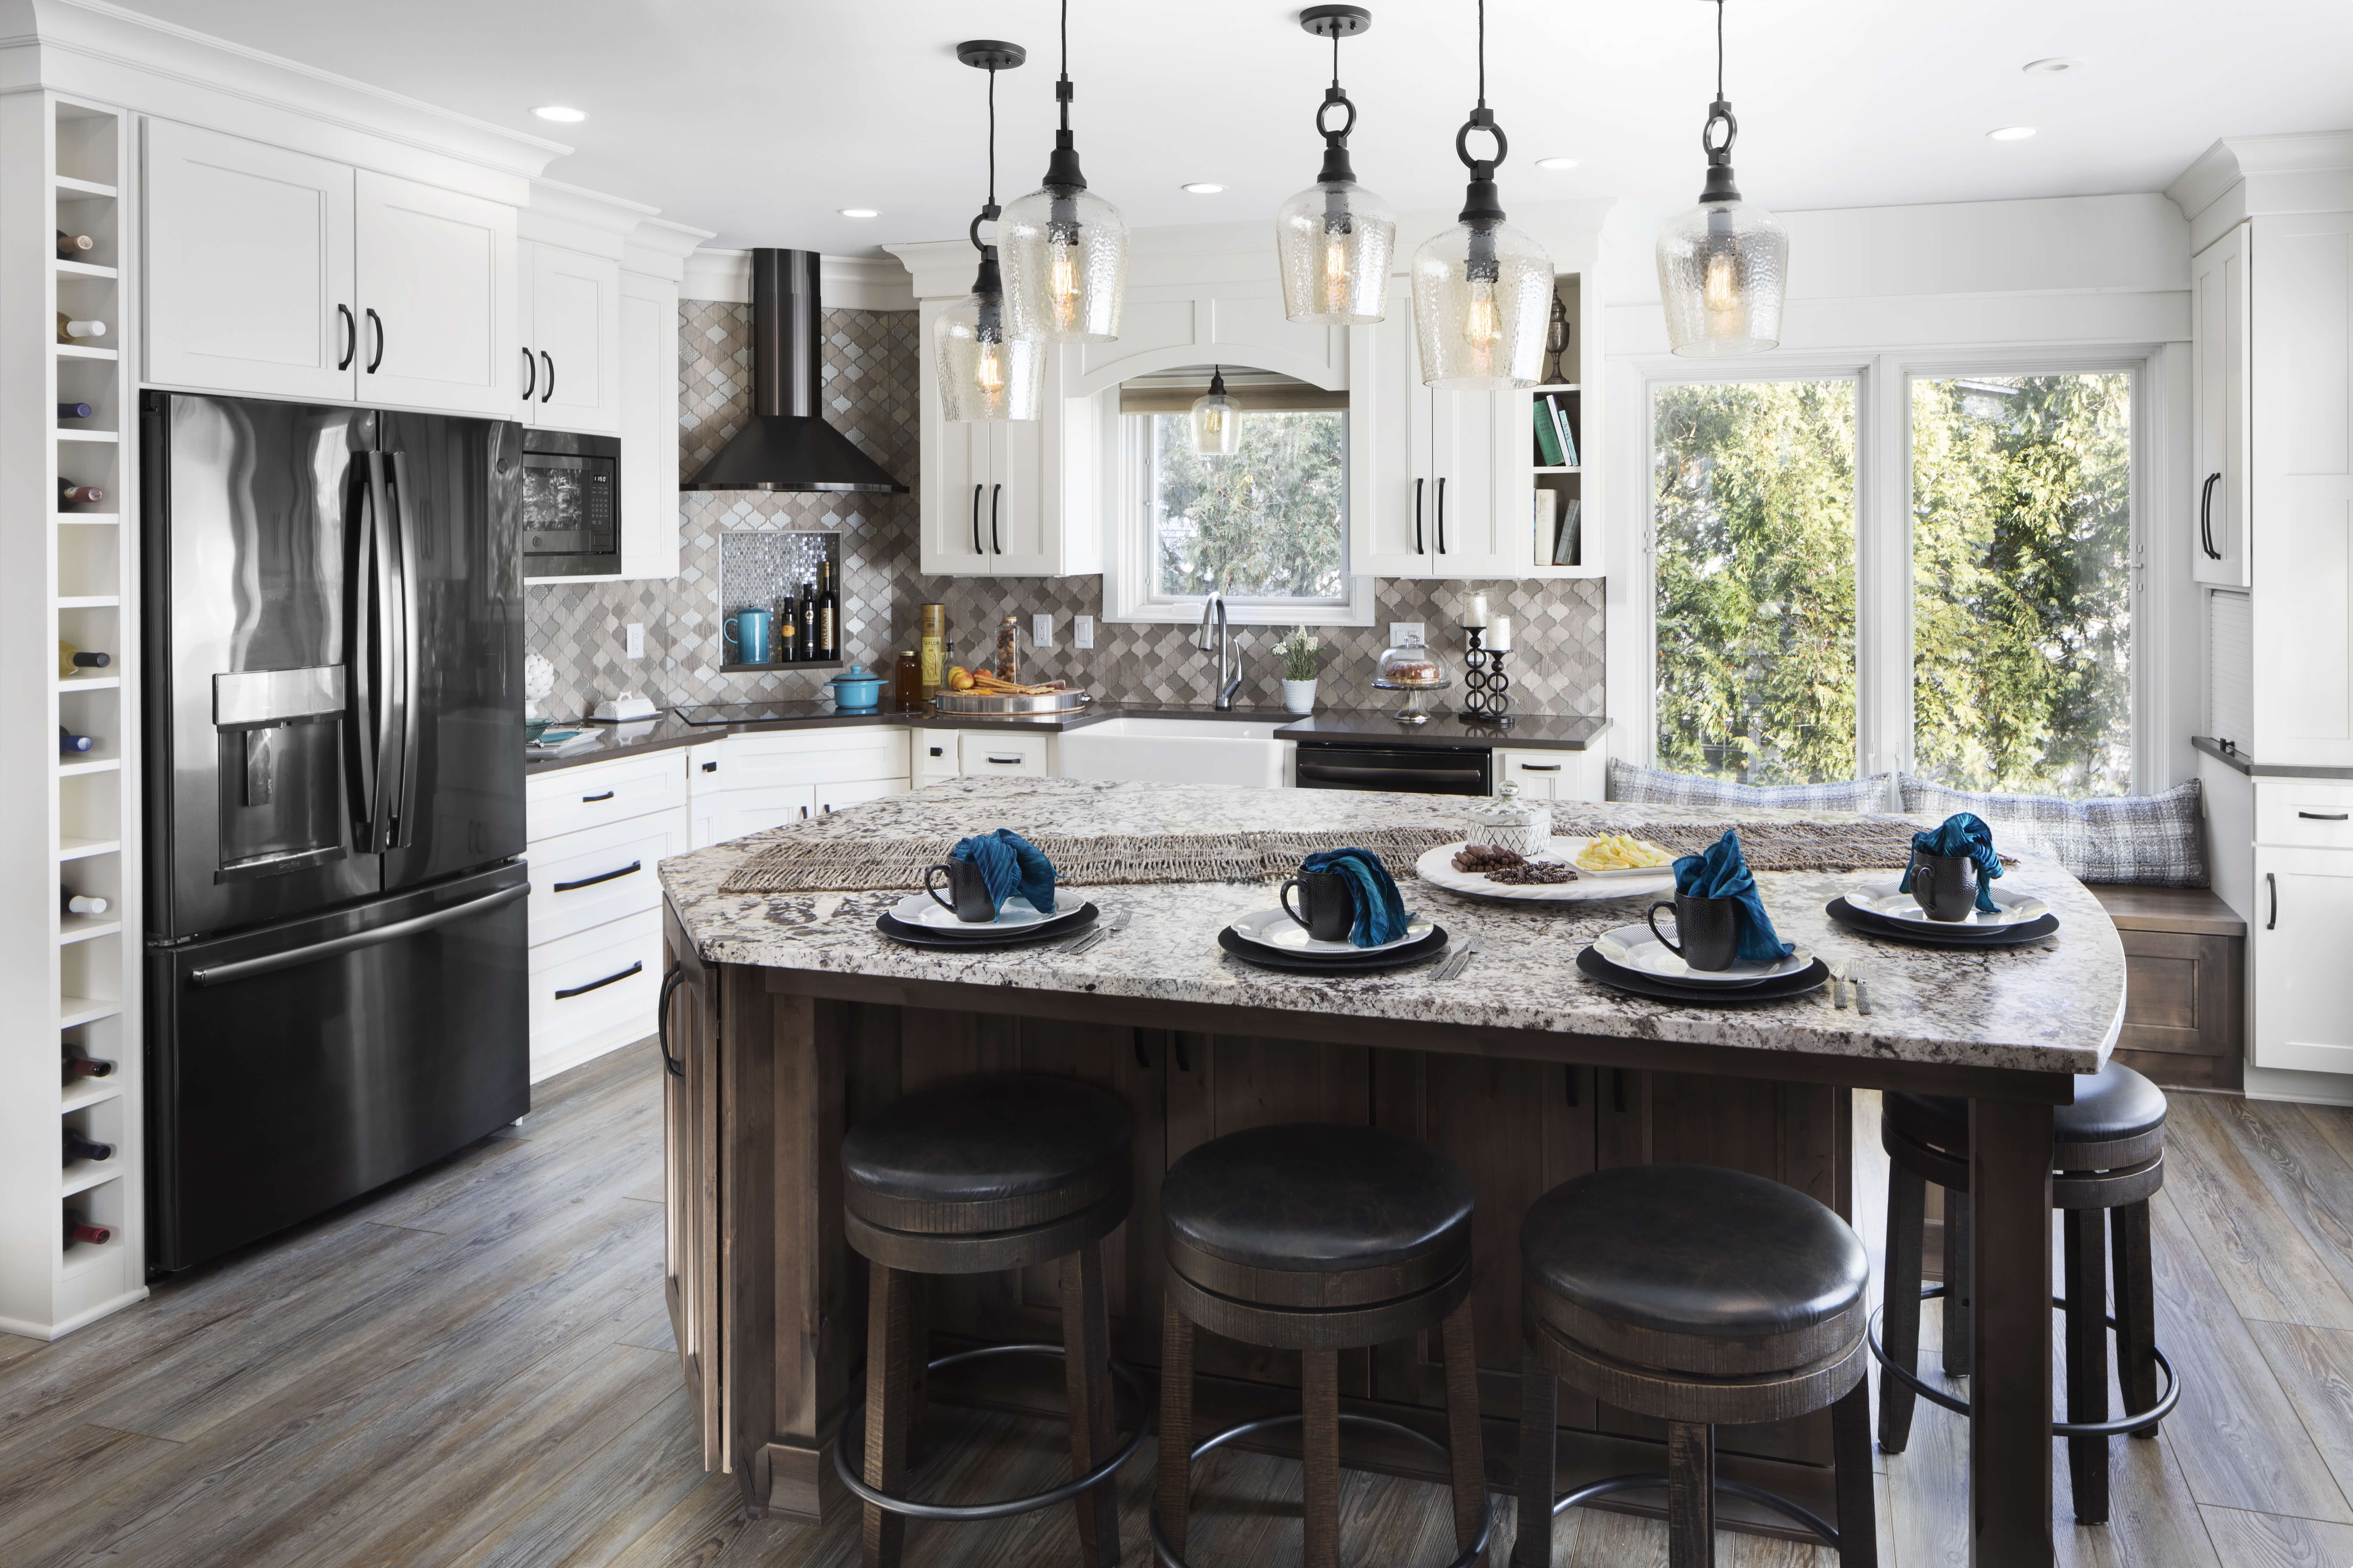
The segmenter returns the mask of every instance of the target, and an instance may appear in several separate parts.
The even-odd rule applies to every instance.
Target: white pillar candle
[[[1493,618],[1485,639],[1485,647],[1491,650],[1499,652],[1510,650],[1512,625],[1510,617],[1499,616]]]
[[[1468,628],[1483,628],[1489,624],[1488,599],[1484,594],[1470,595],[1465,602],[1461,624]]]

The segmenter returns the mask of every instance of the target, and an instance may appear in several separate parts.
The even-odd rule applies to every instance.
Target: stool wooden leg
[[[1060,1260],[1061,1299],[1072,1471],[1073,1478],[1088,1473],[1108,1458],[1114,1447],[1113,1393],[1109,1370],[1107,1305],[1099,1243],[1092,1242]],[[1120,1559],[1116,1480],[1107,1479],[1075,1499],[1082,1560],[1086,1568],[1116,1568]]]
[[[2153,1265],[2149,1205],[2146,1200],[2111,1210],[2115,1314],[2119,1323],[2116,1352],[2119,1381],[2126,1412],[2149,1409],[2156,1402],[2158,1391],[2154,1341]],[[2156,1437],[2159,1424],[2151,1423],[2133,1432],[2134,1437]]]
[[[880,1491],[897,1493],[903,1490],[911,1402],[911,1329],[909,1315],[913,1277],[874,1261],[871,1264],[867,1392],[864,1433],[863,1480]],[[903,1539],[905,1518],[870,1503],[863,1505],[862,1561],[865,1568],[898,1568]]]
[[[1552,1557],[1554,1486],[1556,1458],[1557,1381],[1552,1371],[1533,1354],[1524,1352],[1520,1384],[1521,1394],[1517,1533],[1512,1559],[1514,1568],[1550,1568]]]
[[[1874,1481],[1871,1456],[1869,1394],[1867,1377],[1836,1403],[1832,1409],[1832,1443],[1835,1474],[1837,1526],[1841,1540],[1838,1568],[1877,1568]]]
[[[1883,1290],[1883,1344],[1889,1362],[1905,1371],[1917,1374],[1926,1184],[1924,1176],[1899,1164],[1890,1165]],[[1905,1451],[1917,1398],[1912,1390],[1893,1377],[1882,1375],[1879,1437],[1882,1449],[1892,1454]]]
[[[2098,1210],[2070,1209],[2063,1211],[2063,1291],[2068,1305],[2065,1313],[2065,1365],[2067,1420],[2082,1424],[2107,1420],[2106,1249],[2103,1214]],[[2108,1518],[2107,1446],[2105,1438],[2079,1437],[2066,1439],[2074,1516],[2079,1524],[2105,1523]]]
[[[1157,1505],[1166,1534],[1177,1558],[1186,1556],[1188,1517],[1189,1468],[1193,1425],[1193,1326],[1173,1304],[1165,1308],[1162,1386],[1158,1417]]]
[[[1445,1377],[1457,1553],[1466,1552],[1476,1539],[1485,1501],[1483,1452],[1471,1310],[1467,1300],[1445,1318],[1439,1330]]]
[[[1712,1425],[1670,1422],[1668,1430],[1669,1521],[1668,1568],[1715,1568],[1715,1438]]]
[[[1305,1568],[1338,1568],[1338,1426],[1337,1351],[1310,1350],[1302,1352],[1303,1379],[1303,1558]]]
[[[1974,1345],[1972,1326],[1974,1256],[1971,1242],[1971,1201],[1967,1192],[1945,1191],[1943,1351],[1944,1372],[1949,1376],[1969,1375],[1973,1373]]]

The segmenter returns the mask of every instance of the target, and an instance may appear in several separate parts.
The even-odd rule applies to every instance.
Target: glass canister
[[[1020,621],[1018,615],[1007,614],[1000,621],[997,628],[992,671],[998,679],[1012,683],[1020,681]]]
[[[900,711],[913,711],[920,710],[925,703],[923,689],[921,658],[914,650],[902,650],[897,655],[893,682],[893,705]]]
[[[1495,797],[1466,811],[1467,841],[1472,844],[1490,844],[1527,857],[1546,853],[1553,827],[1548,805],[1520,797],[1517,783],[1507,780],[1499,786]]]

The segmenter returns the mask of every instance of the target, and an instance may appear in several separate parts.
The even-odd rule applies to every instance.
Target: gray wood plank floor
[[[855,1517],[822,1531],[744,1517],[730,1478],[703,1475],[659,1296],[659,1064],[649,1042],[541,1085],[523,1125],[348,1209],[158,1288],[151,1300],[51,1345],[0,1336],[0,1568],[64,1568],[100,1562],[186,1568],[452,1565],[472,1568],[648,1568],[670,1564],[848,1565],[859,1557]],[[2067,1519],[2063,1457],[2053,1448],[2061,1563],[2071,1568],[2259,1568],[2353,1563],[2353,1112],[2175,1095],[2167,1190],[2156,1205],[2160,1341],[2184,1374],[2184,1404],[2157,1441],[2111,1444],[2114,1522],[2086,1529]],[[1966,1563],[1965,1430],[1958,1418],[1923,1405],[1906,1454],[1876,1457],[1883,1563],[1905,1568]],[[1050,1484],[1068,1463],[1058,1424],[943,1409],[931,1414],[916,1487],[924,1496],[975,1500]],[[1300,1551],[1296,1466],[1266,1457],[1222,1453],[1200,1469],[1193,1555],[1202,1564],[1295,1562]],[[1450,1514],[1441,1489],[1344,1471],[1344,1549],[1350,1561],[1435,1564],[1451,1557]],[[907,1560],[924,1568],[1004,1568],[1074,1560],[1077,1536],[1068,1510],[982,1526],[910,1526]],[[1645,1568],[1666,1562],[1662,1524],[1581,1510],[1560,1530],[1556,1568]],[[1873,1095],[1858,1097],[1858,1224],[1878,1262],[1885,1176]],[[1718,1557],[1729,1568],[1834,1568],[1828,1551],[1727,1533]],[[1122,1479],[1124,1563],[1148,1568],[1149,1445]],[[1933,1303],[1922,1335],[1926,1374],[1938,1377]],[[1499,1500],[1498,1563],[1514,1534],[1510,1500]]]

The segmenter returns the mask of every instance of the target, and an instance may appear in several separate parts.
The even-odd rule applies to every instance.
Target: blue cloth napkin
[[[1407,915],[1397,884],[1377,855],[1359,848],[1348,847],[1311,854],[1303,861],[1303,872],[1336,871],[1349,877],[1355,895],[1356,915],[1349,937],[1350,944],[1360,949],[1375,946],[1403,937],[1408,926]]]
[[[1977,861],[1979,872],[1975,907],[1981,912],[1996,912],[1998,906],[1990,892],[1990,882],[2003,874],[2000,860],[1993,847],[1990,826],[1976,816],[1967,812],[1952,815],[1936,828],[1915,834],[1912,846],[1917,853],[1948,857],[1965,856]],[[1910,892],[1915,861],[1907,859],[1899,891]]]
[[[979,868],[998,913],[1015,895],[1023,899],[1042,915],[1055,911],[1056,871],[1050,858],[1024,837],[1009,829],[999,829],[991,834],[968,837],[959,841],[951,851],[951,858],[971,862]]]
[[[1719,840],[1701,855],[1679,858],[1673,864],[1677,891],[1683,896],[1734,899],[1740,904],[1740,931],[1736,960],[1774,963],[1789,956],[1795,949],[1779,939],[1763,905],[1735,829],[1727,829]]]

